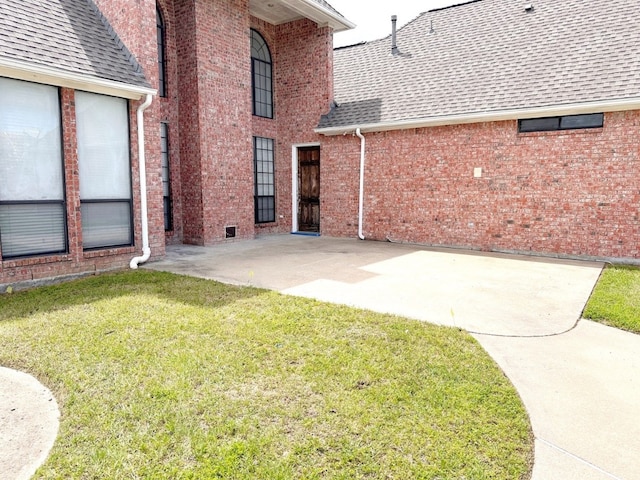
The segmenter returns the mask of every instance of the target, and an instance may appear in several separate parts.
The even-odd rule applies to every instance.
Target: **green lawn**
[[[583,314],[584,318],[595,320],[611,326],[640,334],[640,269],[636,267],[620,266],[612,266],[604,270],[588,303]]]
[[[528,478],[534,445],[528,419],[519,397],[504,375],[472,337],[459,330],[274,293],[163,273],[136,271],[93,277],[74,282],[0,296],[0,364],[32,373],[54,392],[62,411],[60,434],[50,456],[35,478],[182,479],[521,479]]]

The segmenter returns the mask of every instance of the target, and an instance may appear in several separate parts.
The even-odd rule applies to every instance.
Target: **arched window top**
[[[252,29],[251,32],[251,57],[254,59],[260,60],[267,63],[271,63],[271,56],[268,45],[260,33]]]
[[[251,55],[253,98],[253,114],[257,116],[268,118],[273,118],[273,90],[272,63],[270,51],[263,37],[256,31],[251,29]]]
[[[157,27],[161,27],[164,28],[164,22],[160,8],[160,7],[156,2],[156,21]]]
[[[165,52],[166,48],[165,41],[165,27],[163,17],[158,3],[156,3],[156,16],[157,38],[158,67],[159,81],[159,85],[158,92],[159,96],[164,97],[166,96],[166,67]]]

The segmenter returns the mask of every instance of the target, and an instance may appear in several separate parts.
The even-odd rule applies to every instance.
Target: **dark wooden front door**
[[[299,185],[298,218],[298,227],[299,231],[308,232],[320,232],[320,147],[302,147],[298,149],[298,181]]]

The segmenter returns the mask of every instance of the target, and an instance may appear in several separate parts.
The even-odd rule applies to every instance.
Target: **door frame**
[[[291,181],[292,203],[291,218],[292,220],[291,233],[299,233],[298,216],[298,172],[298,148],[315,147],[321,148],[321,144],[317,142],[312,142],[310,143],[298,143],[292,145],[292,174]]]

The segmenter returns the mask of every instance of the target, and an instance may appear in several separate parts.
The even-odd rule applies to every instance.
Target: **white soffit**
[[[136,100],[147,94],[154,95],[158,92],[154,89],[125,84],[120,82],[92,77],[85,75],[62,71],[52,68],[4,58],[0,58],[0,76],[50,85],[69,88]]]
[[[254,16],[274,25],[283,24],[303,18],[308,18],[316,23],[320,26],[331,26],[335,32],[356,28],[354,24],[332,10],[313,0],[250,0],[250,13]]]

